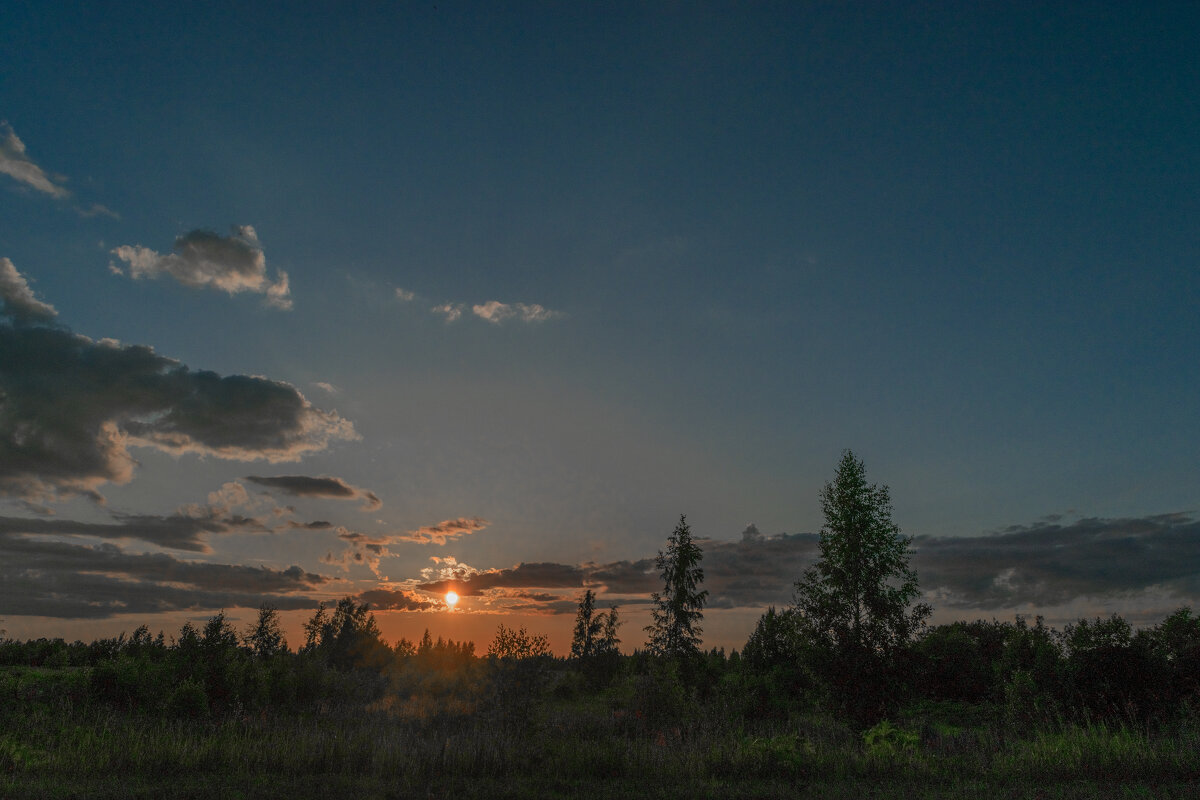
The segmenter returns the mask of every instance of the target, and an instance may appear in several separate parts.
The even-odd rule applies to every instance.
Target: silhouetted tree
[[[500,624],[494,638],[487,651],[487,655],[497,658],[519,660],[533,658],[550,654],[548,637],[544,635],[530,635],[524,626],[517,631]]]
[[[619,625],[616,606],[611,607],[607,613],[595,611],[595,595],[589,588],[579,602],[571,649],[571,658],[587,661],[608,652],[615,652],[619,643],[617,636],[617,629]]]
[[[916,576],[908,566],[910,541],[892,520],[890,496],[887,486],[867,485],[863,463],[847,449],[839,463],[834,480],[823,487],[819,497],[826,522],[820,532],[820,558],[795,586],[795,605],[802,633],[825,654],[826,677],[849,711],[863,720],[877,713],[892,693],[894,676],[888,674],[898,652],[909,644],[932,610],[926,603],[912,604],[919,594]]]
[[[652,593],[652,624],[644,629],[651,635],[646,647],[653,654],[683,661],[699,655],[702,629],[700,625],[708,592],[699,588],[704,578],[703,569],[698,565],[702,559],[702,550],[693,540],[685,515],[681,515],[679,522],[668,540],[667,551],[659,551],[655,562],[664,582],[664,591]]]
[[[257,622],[247,631],[244,640],[245,644],[259,659],[266,659],[287,651],[288,647],[280,626],[278,610],[267,604],[260,606]]]

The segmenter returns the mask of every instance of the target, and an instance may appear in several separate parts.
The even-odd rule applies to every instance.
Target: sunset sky
[[[500,622],[549,634],[556,653],[566,652],[576,601],[586,587],[622,609],[624,649],[642,645],[656,554],[683,513],[706,554],[705,646],[740,647],[767,604],[784,605],[813,554],[822,519],[817,496],[847,447],[865,462],[868,480],[886,484],[936,620],[1043,613],[1053,623],[1115,611],[1149,623],[1200,599],[1200,14],[1192,3],[460,4],[438,3],[169,5],[5,3],[0,33],[0,627],[13,637],[95,638],[146,624],[170,634],[223,608],[243,623],[263,601],[283,609],[291,644],[318,602],[351,595],[372,603],[385,636],[472,638],[482,652]],[[441,598],[449,584],[463,597],[452,613]]]

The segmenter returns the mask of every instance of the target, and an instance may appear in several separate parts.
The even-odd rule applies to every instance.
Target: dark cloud
[[[420,584],[416,587],[422,591],[440,594],[453,588],[460,596],[481,596],[490,590],[502,588],[582,588],[587,571],[583,567],[544,562],[534,563],[523,563],[513,568],[461,573],[463,577],[444,577],[438,580]]]
[[[5,297],[8,322],[0,318],[0,493],[32,501],[46,501],[63,494],[84,493],[99,499],[97,488],[105,482],[124,483],[131,479],[135,463],[129,447],[149,447],[178,455],[189,452],[237,460],[295,461],[307,453],[326,448],[331,440],[357,438],[351,423],[336,414],[315,409],[293,386],[266,378],[195,371],[144,346],[92,340],[61,327],[12,324],[11,291]]]
[[[972,537],[914,538],[911,564],[927,597],[937,606],[1002,611],[1025,606],[1058,606],[1089,598],[1129,597],[1153,590],[1184,599],[1200,596],[1200,523],[1187,514],[1170,514],[1133,519],[1085,519],[1062,525],[1050,517],[1029,526],[1014,526],[998,533]],[[436,595],[453,588],[461,595],[517,600],[548,603],[547,608],[566,608],[562,613],[574,613],[556,589],[593,589],[624,604],[636,603],[663,586],[652,557],[638,560],[575,565],[534,563],[503,569],[479,570],[455,563],[440,570],[429,570],[430,576],[415,588]],[[751,526],[735,541],[697,539],[703,550],[704,588],[709,591],[708,608],[758,608],[791,603],[794,584],[819,557],[817,534],[783,534],[766,537]]]
[[[259,606],[266,601],[282,609],[311,608],[317,603],[313,598],[296,593],[322,588],[330,579],[294,566],[280,570],[263,567],[184,561],[167,554],[133,554],[107,543],[84,545],[40,538],[6,535],[0,537],[0,614],[45,616],[69,618],[104,618],[123,613],[154,613],[187,609],[210,609]]]
[[[0,300],[4,314],[18,324],[27,323],[51,323],[57,315],[57,311],[50,305],[36,298],[25,277],[18,272],[10,258],[0,258]]]
[[[259,485],[280,491],[293,496],[339,499],[360,499],[364,501],[363,510],[369,511],[379,509],[382,504],[381,500],[371,491],[355,487],[336,477],[314,477],[297,475],[271,477],[247,476],[246,479]]]
[[[386,611],[392,610],[413,611],[421,611],[431,609],[439,604],[426,600],[411,590],[401,589],[378,588],[360,593],[357,597],[357,601],[368,603],[373,610]]]
[[[111,251],[118,259],[127,263],[129,275],[135,279],[160,277],[167,274],[186,286],[195,288],[210,287],[232,294],[247,292],[265,294],[267,305],[288,310],[292,307],[287,273],[277,269],[274,282],[268,278],[263,250],[253,226],[233,226],[230,236],[226,237],[201,229],[191,231],[175,239],[174,253],[162,254],[141,246],[120,246]],[[118,274],[124,274],[121,268],[112,263],[111,269]]]
[[[960,608],[1004,608],[1024,604],[1057,605],[1082,597],[1132,595],[1157,586],[1182,597],[1200,593],[1200,523],[1186,514],[1169,514],[1130,519],[1085,519],[1063,525],[1048,519],[1032,525],[1009,528],[1005,532],[977,537],[938,538],[916,537],[913,563],[925,591],[935,593],[936,603]]]
[[[227,518],[174,515],[167,516],[114,514],[115,523],[96,523],[54,518],[31,518],[0,517],[0,537],[16,534],[39,536],[54,535],[79,535],[111,540],[133,539],[172,549],[199,552],[210,552],[205,535],[227,533],[236,530],[267,531],[261,521],[250,517],[232,516]]]

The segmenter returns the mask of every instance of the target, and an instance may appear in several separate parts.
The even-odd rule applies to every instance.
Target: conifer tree
[[[652,593],[652,624],[644,629],[651,635],[646,648],[657,655],[684,661],[700,654],[702,610],[709,592],[699,589],[704,577],[703,569],[698,565],[702,559],[702,550],[693,540],[685,515],[681,515],[680,520],[669,539],[666,552],[660,550],[655,561],[664,581],[664,591]]]

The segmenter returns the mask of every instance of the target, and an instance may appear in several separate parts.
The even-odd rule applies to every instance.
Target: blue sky
[[[1198,13],[1188,4],[929,4],[473,5],[441,3],[347,10],[342,5],[208,4],[200,11],[8,3],[0,36],[0,241],[11,356],[1,372],[0,434],[9,464],[0,480],[0,534],[10,547],[0,586],[0,625],[17,636],[127,629],[275,602],[297,619],[320,598],[386,590],[398,610],[379,613],[389,635],[456,630],[482,644],[501,618],[565,636],[574,599],[586,585],[629,611],[626,645],[639,644],[644,582],[614,579],[606,564],[642,571],[684,512],[715,558],[709,642],[739,647],[765,604],[786,602],[793,579],[755,556],[801,570],[822,521],[816,495],[847,447],[892,491],[898,525],[953,562],[928,565],[939,614],[1165,612],[1191,599],[1197,490],[1200,209]],[[1039,555],[1023,551],[959,584],[950,579],[1004,535],[1073,545],[1093,572],[1034,570]],[[1090,558],[1116,537],[1144,562],[1171,564],[1130,586]],[[446,577],[494,584],[450,616],[422,586]],[[189,551],[163,533],[68,526],[130,524],[206,527]],[[225,568],[180,584],[162,576],[198,563]],[[134,346],[153,347],[155,360],[133,379]],[[87,380],[79,370],[104,356],[117,360]],[[326,478],[327,483],[255,482],[249,478]]]

